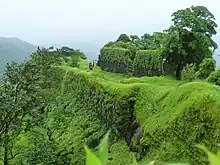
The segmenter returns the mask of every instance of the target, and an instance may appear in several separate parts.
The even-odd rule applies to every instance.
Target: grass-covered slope
[[[206,83],[194,82],[179,86],[169,90],[159,90],[155,89],[153,90],[149,87],[143,88],[140,92],[135,107],[137,120],[141,122],[144,130],[144,134],[141,143],[144,146],[148,148],[148,152],[146,152],[146,156],[152,159],[156,159],[167,162],[188,162],[198,164],[202,164],[201,160],[202,154],[195,145],[202,143],[214,149],[216,144],[219,143],[220,129],[219,127],[220,123],[219,119],[220,115],[220,88]]]
[[[114,136],[114,141],[123,140],[112,146],[117,146],[118,149],[112,148],[112,157],[117,157],[118,162],[126,160],[124,156],[116,156],[120,155],[120,145],[123,144],[121,147],[125,147],[124,142],[128,145],[131,141],[131,125],[134,120],[138,120],[141,124],[143,131],[143,136],[140,143],[138,152],[144,160],[156,160],[159,162],[188,162],[192,164],[208,164],[201,159],[204,155],[194,145],[204,143],[213,150],[215,149],[215,144],[219,142],[220,128],[220,88],[216,86],[203,82],[195,82],[184,84],[166,77],[154,77],[130,78],[119,74],[111,73],[107,73],[101,70],[97,67],[91,71],[86,70],[88,64],[81,60],[80,68],[74,68],[66,66],[59,66],[58,68],[66,72],[62,85],[62,93],[65,95],[71,94],[71,95],[80,107],[81,111],[88,115],[91,114],[91,118],[95,116],[101,124],[102,130],[107,130],[111,129]],[[112,158],[110,162],[116,159]]]

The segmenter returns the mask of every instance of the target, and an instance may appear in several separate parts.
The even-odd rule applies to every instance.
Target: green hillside
[[[68,72],[63,83],[63,92],[67,94],[70,92],[72,97],[80,96],[79,100],[82,109],[92,111],[98,114],[104,110],[100,120],[104,122],[103,125],[109,126],[109,129],[115,128],[116,135],[127,141],[127,136],[130,125],[136,120],[140,123],[144,133],[139,146],[135,146],[138,151],[138,155],[144,160],[156,160],[159,162],[184,162],[202,164],[201,160],[203,155],[194,145],[198,143],[205,143],[206,145],[213,146],[218,142],[220,129],[214,125],[219,124],[218,117],[220,114],[220,88],[205,82],[195,82],[184,84],[166,77],[156,77],[128,78],[121,75],[105,73],[98,68],[96,68],[91,72],[64,66],[59,67]],[[123,160],[123,156],[117,160],[111,160],[116,164],[120,164],[119,162]],[[147,148],[147,151],[141,151],[142,147]],[[128,159],[126,163],[132,163]],[[133,142],[129,141],[127,146]],[[116,155],[118,154],[116,150]]]
[[[36,51],[37,46],[31,44],[21,40],[17,38],[10,38],[0,37],[0,74],[1,74],[5,67],[6,63],[13,61],[21,61],[25,59],[27,57],[32,53]]]
[[[61,51],[49,51],[43,49],[31,56],[30,60],[20,66],[19,64],[12,64],[8,71],[7,83],[1,85],[0,90],[0,109],[1,116],[5,116],[0,121],[2,126],[0,134],[2,139],[0,147],[0,157],[13,165],[26,164],[33,162],[37,164],[71,164],[84,165],[86,160],[84,146],[85,144],[96,153],[99,142],[107,132],[111,130],[109,142],[109,154],[108,165],[131,164],[133,154],[140,164],[155,160],[158,165],[167,163],[184,162],[192,164],[206,165],[207,163],[204,159],[206,155],[194,145],[199,144],[204,144],[214,151],[219,140],[220,131],[219,127],[220,107],[220,87],[213,85],[201,80],[188,83],[184,81],[179,81],[172,77],[163,76],[151,77],[136,77],[103,71],[100,67],[95,66],[92,71],[88,69],[88,61],[80,58],[83,54],[76,54],[74,50],[68,54]],[[137,129],[141,129],[140,139],[135,140]],[[9,132],[5,131],[10,128]]]
[[[172,15],[174,23],[167,31],[157,32],[151,35],[147,33],[140,37],[133,35],[121,34],[116,41],[110,41],[101,49],[97,64],[87,61],[84,53],[77,49],[66,47],[54,50],[52,47],[39,49],[26,60],[21,63],[13,62],[7,67],[5,80],[0,86],[0,165],[124,165],[163,165],[183,163],[193,165],[220,165],[220,159],[219,145],[220,133],[220,70],[215,70],[216,63],[212,56],[217,46],[210,36],[216,35],[214,17],[205,6],[193,6],[184,10],[179,10]],[[100,146],[100,141],[107,132],[108,137]],[[213,153],[208,153],[209,160],[205,152],[204,146]],[[217,152],[216,157],[212,154]]]

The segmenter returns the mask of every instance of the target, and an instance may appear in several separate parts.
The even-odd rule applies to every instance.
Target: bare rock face
[[[134,136],[138,142],[139,142],[142,137],[143,133],[142,132],[142,127],[141,126],[137,128],[134,133]]]
[[[141,139],[143,135],[143,131],[141,126],[137,120],[136,120],[132,123],[131,128],[131,140],[130,147],[132,148],[136,148],[134,147],[140,143],[140,139]]]

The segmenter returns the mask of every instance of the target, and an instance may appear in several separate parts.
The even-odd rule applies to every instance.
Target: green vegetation
[[[114,66],[119,63],[123,63],[119,71],[118,69],[115,70],[111,69],[110,71],[127,74],[126,66],[131,65],[136,69],[131,73],[135,76],[141,76],[145,75],[150,76],[161,75],[165,74],[174,75],[174,70],[177,79],[181,79],[181,73],[184,67],[188,64],[194,63],[198,67],[202,62],[206,58],[211,58],[218,46],[212,39],[212,36],[217,34],[216,30],[217,26],[214,15],[204,6],[192,6],[183,10],[179,10],[172,14],[172,25],[168,29],[161,32],[156,32],[151,35],[147,33],[140,37],[133,35],[129,36],[125,34],[121,34],[118,39],[114,42],[110,42],[103,47],[112,47],[116,44],[118,48],[122,48],[130,50],[132,55],[132,63],[124,64],[125,61],[121,61],[121,57],[117,57],[111,53],[107,54],[102,51],[100,52],[99,61],[99,66],[104,70],[108,71],[109,65]],[[142,51],[141,56],[139,50],[146,50],[150,51],[154,50],[161,51],[159,59],[158,54],[157,52],[155,58],[153,53],[151,57],[145,57],[150,55],[144,55]],[[150,64],[150,61],[155,65],[154,70],[148,67],[148,61]],[[115,62],[110,61],[112,55],[114,56]],[[146,74],[147,70],[151,70],[151,74]],[[147,65],[148,68],[143,67],[143,65]],[[205,76],[207,77],[209,71]],[[125,47],[126,43],[128,45]],[[102,60],[104,58],[107,60]],[[155,59],[157,59],[155,64]],[[105,57],[108,56],[108,59]]]
[[[80,50],[64,47],[54,50],[53,47],[38,49],[29,59],[21,63],[12,62],[6,66],[4,82],[0,85],[0,165],[21,165],[25,164],[58,165],[130,165],[145,164],[163,165],[181,162],[187,164],[205,165],[210,164],[217,165],[219,161],[219,151],[215,157],[211,152],[216,152],[220,137],[220,91],[219,70],[214,71],[215,63],[211,56],[215,45],[210,38],[215,32],[214,16],[204,7],[198,6],[179,11],[173,14],[174,24],[168,31],[151,35],[145,34],[140,38],[134,35],[130,36],[124,34],[120,35],[116,42],[109,42],[100,51],[99,65],[90,70],[85,55]],[[176,76],[170,72],[172,68],[176,72]],[[202,150],[208,153],[209,163],[205,154]],[[209,152],[203,145],[209,148]],[[99,146],[100,140],[104,138]],[[187,40],[188,45],[184,45]]]
[[[162,52],[158,50],[140,50],[138,51],[137,52],[136,57],[135,57],[133,65],[134,69],[134,75],[139,77],[140,76],[154,76],[158,75],[158,76],[162,74]]]
[[[102,54],[100,61],[99,59],[99,65],[104,69],[108,71],[114,72],[125,73],[130,71],[131,65],[131,53],[128,49],[118,48],[105,47],[101,50],[101,54]]]
[[[96,164],[101,165],[106,165],[109,163],[106,161],[108,158],[108,138],[109,134],[106,134],[104,138],[102,140],[99,146],[99,149],[100,157],[98,157],[93,153],[91,151],[87,146],[85,146],[86,154],[86,165],[92,165]],[[205,147],[202,145],[197,145],[197,147],[204,151],[208,156],[208,158],[210,165],[216,165],[220,164],[220,150],[218,150],[217,154],[215,154],[211,152]],[[134,156],[130,156],[130,159],[132,157],[133,157],[132,164],[130,162],[130,165],[138,165],[138,164],[135,157]],[[182,164],[183,163],[175,163],[173,164],[166,164],[169,165],[187,165],[186,163]],[[153,161],[148,164],[149,165],[154,165],[155,163],[155,161]],[[146,161],[144,164],[147,165]],[[129,159],[129,157],[127,157],[128,159]]]
[[[220,86],[220,70],[215,70],[217,71],[212,72],[207,79],[208,82],[215,84],[219,86]]]
[[[199,66],[199,69],[197,75],[199,78],[203,79],[207,78],[210,74],[211,73],[214,71],[215,71],[216,65],[216,63],[214,59],[210,58],[205,58]]]
[[[188,64],[183,68],[182,75],[182,80],[190,82],[198,78],[198,75],[196,75],[196,67],[194,64]],[[197,72],[198,74],[202,72],[200,71],[201,72]]]

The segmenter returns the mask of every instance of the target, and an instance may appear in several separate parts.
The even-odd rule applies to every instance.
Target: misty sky
[[[141,0],[0,0],[0,36],[9,37],[16,37],[25,40],[34,44],[40,44],[57,43],[69,40],[92,42],[106,42],[110,40],[115,40],[119,34],[123,33],[136,34],[140,35],[146,32],[160,31],[169,27],[171,18],[171,14],[179,9],[183,9],[192,5],[204,5],[215,15],[217,24],[220,26],[220,12],[218,2],[217,0],[180,0],[182,1],[174,0]]]

